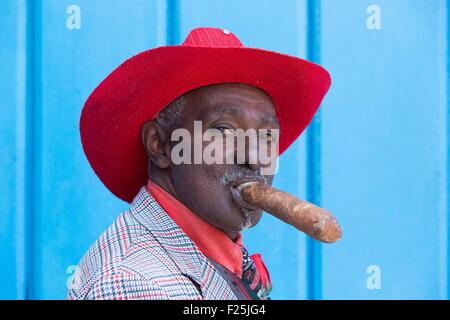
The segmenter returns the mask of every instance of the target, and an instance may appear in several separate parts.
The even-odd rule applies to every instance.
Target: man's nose
[[[258,147],[247,144],[246,147],[246,153],[245,164],[250,170],[255,171],[259,171],[261,167],[260,158],[259,160],[258,153]]]

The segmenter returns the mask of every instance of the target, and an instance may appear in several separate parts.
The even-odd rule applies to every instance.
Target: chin
[[[259,209],[252,210],[244,208],[238,207],[232,200],[228,203],[223,205],[220,209],[227,208],[224,210],[220,210],[220,216],[227,217],[226,221],[221,220],[220,228],[227,233],[233,234],[247,230],[255,226],[260,220],[262,216],[263,211]],[[226,224],[223,223],[226,222]]]
[[[255,226],[260,220],[262,215],[262,211],[260,210],[254,210],[250,211],[247,211],[242,213],[241,223],[239,227],[240,231],[245,231]]]

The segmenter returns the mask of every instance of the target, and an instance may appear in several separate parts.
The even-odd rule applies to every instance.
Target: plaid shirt
[[[68,299],[215,299],[234,300],[238,298],[225,280],[214,267],[210,260],[203,255],[192,241],[160,206],[143,186],[131,204],[130,209],[121,214],[111,226],[104,232],[83,257],[75,273],[68,295]]]

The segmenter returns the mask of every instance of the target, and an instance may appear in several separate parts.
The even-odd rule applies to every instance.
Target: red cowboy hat
[[[130,202],[147,180],[147,157],[141,142],[140,134],[141,126],[177,97],[195,88],[218,83],[242,83],[254,86],[263,90],[272,98],[281,129],[279,148],[280,155],[302,132],[311,120],[331,84],[329,73],[321,66],[296,57],[256,48],[244,47],[238,38],[228,30],[213,28],[197,28],[191,31],[182,45],[160,47],[145,51],[125,61],[103,80],[88,98],[82,110],[80,122],[80,131],[83,148],[89,162],[100,179],[111,192],[123,200]]]

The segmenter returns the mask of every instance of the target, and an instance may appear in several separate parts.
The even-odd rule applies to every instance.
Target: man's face
[[[181,201],[199,216],[211,224],[221,229],[233,239],[237,236],[238,232],[253,226],[259,222],[262,214],[261,210],[244,207],[234,186],[244,181],[255,180],[271,185],[274,176],[261,174],[262,165],[258,162],[249,163],[249,161],[239,164],[235,161],[231,164],[226,164],[225,160],[221,163],[206,164],[203,160],[201,164],[170,164],[172,181],[175,189]],[[200,88],[186,94],[187,104],[184,110],[181,127],[187,129],[192,137],[194,137],[194,121],[201,121],[203,131],[214,128],[223,133],[224,141],[229,138],[229,131],[239,129],[245,130],[254,128],[258,133],[260,129],[279,129],[274,107],[270,98],[266,93],[257,88],[242,84],[221,84]],[[244,148],[247,156],[258,151],[251,144],[247,143]],[[215,141],[205,141],[201,143],[204,148]],[[234,156],[236,157],[238,150],[234,149]]]

